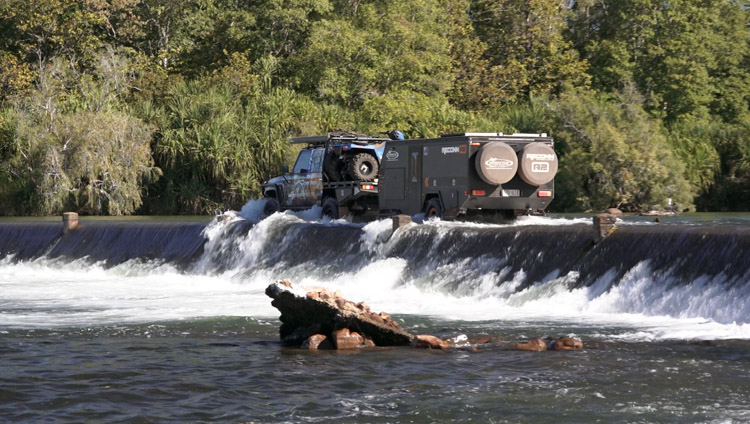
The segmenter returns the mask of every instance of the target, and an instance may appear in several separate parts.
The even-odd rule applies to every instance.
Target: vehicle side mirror
[[[282,174],[288,174],[289,172],[289,166],[287,165],[282,165],[281,170]]]

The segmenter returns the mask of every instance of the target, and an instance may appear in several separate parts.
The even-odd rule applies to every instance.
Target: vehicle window
[[[312,151],[307,149],[300,152],[294,166],[293,171],[294,174],[306,173],[310,171],[310,162]]]
[[[310,172],[318,173],[322,172],[323,153],[324,153],[323,149],[314,149],[312,156],[312,164]]]

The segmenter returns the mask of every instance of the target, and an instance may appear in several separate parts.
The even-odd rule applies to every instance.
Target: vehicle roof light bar
[[[474,133],[466,133],[446,134],[442,134],[441,137],[461,137],[459,136],[468,137],[531,137],[547,137],[547,133],[521,133],[505,134],[501,132],[493,133],[481,133],[478,132]]]
[[[360,144],[381,143],[390,140],[386,138],[362,134],[350,133],[327,133],[329,134],[322,135],[299,137],[295,137],[290,139],[291,144],[322,144],[331,141],[335,142],[338,141],[352,142]]]

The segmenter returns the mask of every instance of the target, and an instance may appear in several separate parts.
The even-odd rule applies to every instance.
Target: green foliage
[[[697,200],[697,204],[701,210],[716,211],[733,211],[746,209],[750,203],[750,118],[734,124],[727,124],[713,123],[705,126],[707,144],[715,148],[714,154],[718,157],[715,164],[716,168],[712,184],[702,190]],[[688,156],[686,162],[695,161],[692,156]]]
[[[0,51],[0,101],[7,100],[10,96],[14,94],[27,92],[31,87],[33,78],[30,66],[18,60],[16,56],[6,51]]]
[[[502,124],[501,127],[505,132],[540,133],[548,132],[551,127],[552,119],[550,112],[542,100],[538,98],[532,98],[530,102],[517,104],[510,104],[504,107],[500,111],[499,120]]]
[[[173,3],[159,0],[7,0],[0,3],[0,214],[48,214],[72,207],[83,213],[209,213],[217,209],[236,208],[258,193],[260,184],[294,158],[287,137],[345,129],[373,133],[398,128],[412,138],[464,131],[545,132],[555,137],[561,164],[554,207],[559,210],[599,210],[609,206],[642,209],[664,204],[668,197],[689,208],[695,193],[700,210],[749,210],[750,201],[750,10],[744,2],[673,0],[390,0],[187,0]]]
[[[557,180],[556,210],[573,210],[596,211],[614,207],[630,210],[639,210],[664,207],[670,198],[682,208],[692,208],[692,190],[684,175],[684,166],[672,151],[659,123],[648,116],[642,107],[642,98],[632,89],[609,96],[581,90],[564,93],[559,99],[550,104],[550,108],[555,117],[556,123],[553,133],[560,142],[560,169]]]
[[[672,125],[669,135],[669,140],[672,147],[679,156],[686,167],[686,175],[691,184],[699,190],[704,192],[711,189],[720,170],[720,161],[719,154],[716,148],[716,133],[721,131],[722,125],[718,123],[713,123],[708,119],[700,119],[692,117],[684,117]]]
[[[211,213],[223,207],[239,208],[247,199],[258,195],[260,182],[276,174],[285,160],[289,146],[288,139],[308,104],[291,90],[272,86],[270,75],[275,67],[272,57],[260,62],[258,81],[248,92],[239,92],[238,87],[227,84],[220,85],[209,79],[171,85],[163,111],[153,111],[150,104],[141,110],[158,123],[160,130],[154,149],[156,161],[164,171],[164,177],[149,190],[153,200],[150,208],[156,212],[175,211],[179,213],[200,214]]]
[[[480,40],[470,18],[470,12],[471,0],[447,0],[444,8],[446,17],[443,31],[450,41],[450,53],[454,76],[453,86],[448,93],[451,102],[463,109],[474,110],[480,110],[486,107],[491,107],[491,102],[498,97],[497,90],[497,82],[489,61],[484,55],[487,49],[487,44]]]
[[[471,3],[472,21],[480,38],[487,46],[484,56],[492,67],[493,83],[489,88],[488,99],[493,102],[508,103],[528,100],[532,94],[545,95],[558,92],[564,84],[587,85],[586,63],[578,58],[578,54],[563,36],[567,28],[566,19],[568,10],[566,1],[534,0],[479,0]]]
[[[295,79],[303,92],[323,101],[354,107],[361,105],[369,99],[404,90],[429,95],[445,93],[451,86],[451,62],[449,41],[444,34],[441,26],[443,11],[435,2],[398,0],[389,2],[370,1],[356,2],[355,8],[348,2],[341,6],[339,16],[321,20],[311,29],[307,44],[290,62],[290,66],[300,70]]]
[[[85,78],[69,68],[61,61],[54,61],[39,75],[37,84],[30,96],[19,100],[2,113],[2,141],[3,161],[0,176],[10,183],[2,191],[12,202],[2,209],[8,213],[33,214],[55,214],[71,208],[82,213],[119,215],[133,213],[141,204],[141,182],[154,175],[149,145],[152,130],[140,120],[117,110],[117,92],[122,90],[126,79],[108,64],[122,64],[118,55],[109,50],[100,52],[98,59],[102,65],[97,75]]]
[[[359,115],[361,120],[358,127],[370,132],[381,131],[385,129],[396,128],[400,129],[409,137],[436,137],[442,134],[484,130],[492,127],[487,120],[481,118],[470,112],[462,111],[449,104],[446,98],[441,96],[427,96],[423,94],[406,91],[401,91],[393,94],[368,100],[363,106]]]
[[[708,110],[731,122],[746,111],[750,97],[750,77],[747,66],[750,55],[750,39],[748,35],[748,12],[735,2],[720,0],[701,1],[681,0],[670,1],[648,0],[621,1],[617,0],[578,1],[573,27],[577,45],[592,65],[591,73],[596,87],[605,90],[617,89],[632,81],[646,97],[648,110],[657,116],[663,115],[669,123],[684,115],[698,115]]]

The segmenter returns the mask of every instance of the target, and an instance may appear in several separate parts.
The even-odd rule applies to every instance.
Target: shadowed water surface
[[[583,352],[553,352],[533,353],[508,350],[508,342],[479,348],[477,352],[461,350],[439,351],[387,348],[347,352],[310,352],[282,347],[275,341],[276,323],[243,318],[59,331],[16,330],[3,334],[0,415],[9,422],[59,421],[138,422],[329,422],[336,419],[345,422],[703,422],[750,419],[747,400],[750,395],[750,347],[747,341],[633,343],[599,339],[591,330],[538,324],[520,330],[493,323],[442,322],[412,317],[399,317],[409,328],[430,329],[443,336],[501,334],[510,339],[575,330],[589,347]]]

